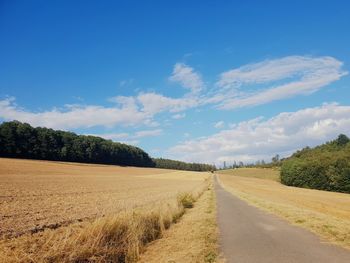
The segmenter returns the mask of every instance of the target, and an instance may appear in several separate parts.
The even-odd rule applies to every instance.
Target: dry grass
[[[190,192],[201,185],[204,178],[208,177],[208,173],[200,173],[148,168],[125,167],[72,163],[9,159],[0,158],[0,238],[13,237],[27,233],[34,233],[47,228],[56,228],[76,222],[94,219],[104,216],[112,215],[117,212],[152,203],[156,201],[164,201],[175,198],[179,192]]]
[[[146,247],[145,253],[141,255],[140,263],[201,263],[205,262],[207,263],[218,262],[218,249],[217,244],[218,234],[216,222],[216,209],[215,194],[211,186],[195,204],[194,208],[189,210],[183,217],[180,222],[166,231],[163,238],[155,241]]]
[[[225,174],[238,176],[245,177],[255,178],[266,179],[275,181],[280,182],[280,171],[275,169],[263,168],[237,168],[239,169],[235,169],[219,170],[218,173],[221,174]]]
[[[292,223],[306,228],[321,236],[326,240],[336,243],[346,248],[350,248],[350,195],[348,194],[307,189],[285,186],[275,181],[241,176],[237,176],[226,174],[221,174],[218,176],[220,182],[227,190],[252,204],[282,217]],[[262,174],[257,176],[263,177],[266,172],[265,170],[255,169],[251,172],[258,173]],[[238,175],[241,170],[243,174],[248,173],[247,169],[239,169],[234,172]]]
[[[179,199],[172,202],[159,203],[156,207],[146,207],[120,213],[116,215],[98,219],[90,223],[75,224],[55,230],[49,230],[32,235],[27,234],[20,237],[5,241],[0,242],[0,248],[2,252],[0,255],[1,262],[91,262],[135,262],[139,257],[141,252],[146,244],[161,237],[164,231],[179,220],[185,211],[181,197]],[[199,197],[201,192],[193,194],[194,201]]]

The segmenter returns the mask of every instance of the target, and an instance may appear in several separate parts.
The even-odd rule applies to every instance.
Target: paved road
[[[218,218],[218,223],[220,231],[220,245],[222,252],[228,263],[350,263],[350,251],[341,248],[327,243],[321,243],[320,239],[315,235],[299,227],[293,226],[278,218],[254,207],[239,199],[223,189],[218,183],[215,177],[215,188],[217,196]]]

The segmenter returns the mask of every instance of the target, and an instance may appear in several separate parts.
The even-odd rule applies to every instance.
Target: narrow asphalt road
[[[350,263],[350,251],[330,244],[324,243],[315,235],[299,227],[293,226],[289,224],[285,221],[252,206],[241,200],[225,190],[220,186],[215,175],[215,187],[217,198],[218,218],[218,222],[220,233],[220,243],[221,251],[228,263]]]

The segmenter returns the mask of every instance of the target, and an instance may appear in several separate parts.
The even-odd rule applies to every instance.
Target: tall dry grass
[[[186,208],[192,208],[194,203],[208,186],[207,180],[204,186],[191,193],[181,193],[177,197],[170,201],[157,203],[150,206],[122,212],[114,216],[104,217],[91,222],[85,222],[54,230],[49,230],[31,235],[28,234],[14,239],[1,241],[0,246],[0,262],[39,262],[135,262],[147,243],[162,237],[164,231],[169,228],[172,224],[177,222],[185,212]]]
[[[218,232],[216,218],[216,195],[211,184],[207,192],[206,190],[198,201],[197,199],[194,207],[186,212],[179,222],[168,230],[161,239],[155,241],[148,245],[146,251],[141,254],[140,263],[162,263],[169,262],[189,263],[200,262],[204,263],[225,262],[218,258]]]

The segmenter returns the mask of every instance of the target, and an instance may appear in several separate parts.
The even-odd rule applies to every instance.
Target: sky
[[[350,33],[349,1],[176,1],[15,1],[0,0],[0,122],[14,120],[26,122],[36,127],[41,126],[89,135],[94,135],[140,147],[152,156],[220,165],[241,161],[247,163],[262,160],[268,161],[276,154],[284,157],[305,146],[314,146],[335,138],[341,133],[350,134]]]

